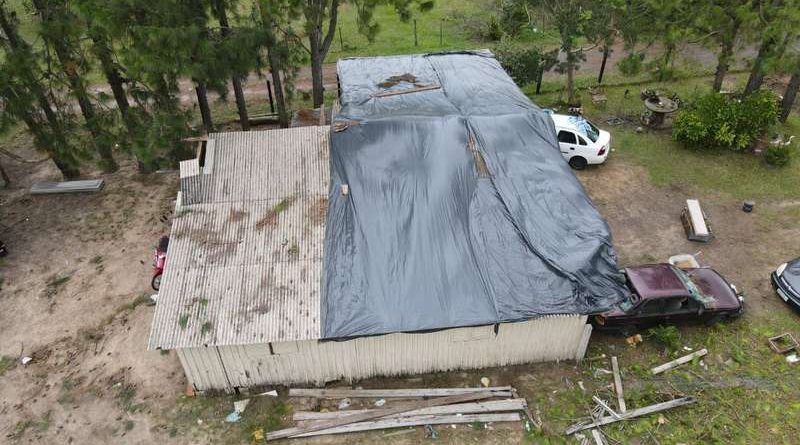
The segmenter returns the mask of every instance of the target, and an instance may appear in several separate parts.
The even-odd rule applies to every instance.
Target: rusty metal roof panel
[[[204,165],[197,170],[182,169],[189,177],[193,173],[203,180],[191,181],[192,193],[202,196],[197,204],[183,205],[176,210],[171,232],[167,263],[161,285],[149,342],[149,349],[166,349],[218,345],[240,345],[277,341],[320,339],[320,293],[328,181],[328,127],[302,127],[285,130],[215,134],[210,136]]]

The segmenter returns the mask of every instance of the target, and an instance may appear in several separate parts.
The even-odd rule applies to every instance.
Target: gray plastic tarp
[[[409,332],[523,320],[546,314],[602,312],[627,296],[623,275],[619,273],[608,227],[561,156],[551,118],[521,92],[488,51],[340,60],[338,67],[342,110],[335,116],[331,139],[331,182],[327,222],[321,316],[324,339],[399,332]],[[386,96],[386,92],[414,89],[425,90]]]

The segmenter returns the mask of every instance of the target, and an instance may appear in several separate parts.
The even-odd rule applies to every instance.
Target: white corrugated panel
[[[316,339],[320,337],[320,285],[327,205],[328,163],[328,127],[303,127],[294,129],[216,134],[211,136],[206,149],[205,166],[200,170],[196,161],[181,164],[183,196],[194,196],[193,201],[176,209],[170,239],[167,263],[161,285],[149,342],[149,349],[167,349]]]
[[[179,351],[197,364],[188,363],[183,366],[198,390],[219,389],[230,391],[237,387],[282,384],[320,384],[330,381],[344,379],[349,381],[377,376],[389,376],[508,365],[526,363],[580,358],[586,349],[582,341],[586,323],[586,315],[556,315],[515,323],[500,324],[496,334],[493,326],[457,328],[425,333],[400,333],[356,338],[351,340],[322,342],[310,340],[261,344],[221,346],[217,348],[189,348]],[[223,364],[224,374],[202,369],[208,362],[213,364],[217,356]]]

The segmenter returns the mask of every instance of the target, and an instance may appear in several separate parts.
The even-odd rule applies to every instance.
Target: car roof
[[[632,267],[624,269],[635,292],[644,299],[651,298],[674,297],[690,297],[691,295],[689,291],[675,272],[673,266],[666,264],[652,264]]]

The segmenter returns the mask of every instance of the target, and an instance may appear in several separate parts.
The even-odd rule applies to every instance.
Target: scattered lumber
[[[30,194],[49,194],[72,193],[97,192],[103,188],[104,184],[104,180],[100,179],[98,180],[83,180],[56,182],[38,182],[33,184],[30,190]]]
[[[390,418],[436,415],[475,414],[497,412],[524,411],[527,406],[525,399],[498,400],[494,400],[479,402],[456,404],[431,407],[405,412],[385,417]],[[365,412],[376,411],[373,409],[366,409],[362,410],[340,411],[323,412],[307,411],[298,411],[293,414],[293,420],[298,421],[308,421],[325,420],[341,418]]]
[[[414,410],[437,406],[467,402],[486,399],[493,397],[492,392],[473,392],[475,391],[464,394],[452,395],[427,400],[423,400],[405,404],[401,406],[385,409],[377,409],[345,417],[318,422],[312,425],[301,427],[294,427],[271,432],[267,434],[267,440],[273,440],[282,438],[298,436],[299,435],[333,428],[351,424],[380,418]]]
[[[291,437],[307,437],[319,435],[347,433],[381,429],[398,428],[413,426],[444,424],[458,424],[478,422],[488,423],[491,422],[507,422],[520,421],[521,417],[519,413],[480,414],[454,415],[440,415],[418,416],[384,419],[367,422],[360,422],[329,429],[300,434]]]
[[[705,348],[674,360],[656,367],[651,370],[652,374],[656,375],[670,369],[674,368],[678,366],[689,362],[696,358],[704,356],[709,352]]]
[[[635,418],[677,407],[687,405],[695,402],[695,399],[691,397],[685,397],[640,408],[628,411],[624,414],[620,414],[620,418],[616,418],[612,416],[603,417],[595,421],[588,423],[583,422],[574,424],[567,428],[565,432],[566,435],[571,435],[579,431],[590,429],[616,422]]]
[[[386,389],[360,389],[338,388],[323,389],[311,388],[290,388],[288,397],[340,398],[414,398],[437,397],[459,395],[473,393],[487,393],[495,397],[512,397],[512,386],[499,386],[497,387],[453,388]]]
[[[614,386],[617,397],[618,409],[620,413],[625,413],[627,410],[623,394],[623,388],[621,380],[621,375],[619,369],[618,361],[616,356],[612,356],[611,360],[614,379]]]

